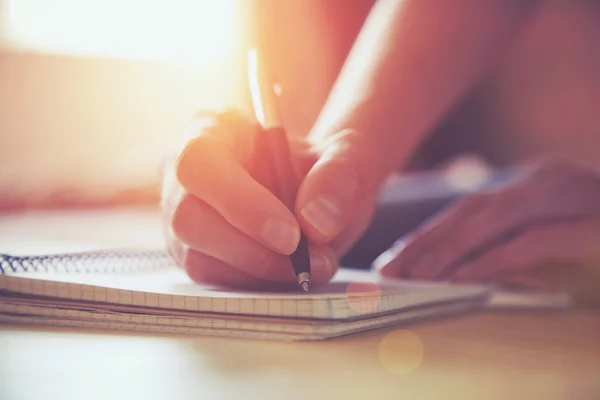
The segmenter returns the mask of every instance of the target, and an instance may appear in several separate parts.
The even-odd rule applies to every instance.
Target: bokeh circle
[[[412,331],[400,329],[387,333],[381,341],[378,349],[379,355],[379,359],[383,367],[390,372],[397,375],[403,375],[411,373],[417,370],[422,363],[424,355],[424,344],[418,335]]]

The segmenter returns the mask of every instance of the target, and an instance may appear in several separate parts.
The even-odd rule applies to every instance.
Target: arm
[[[268,177],[261,173],[260,155],[254,153],[254,124],[234,113],[216,117],[190,128],[189,139],[171,167],[174,186],[165,191],[164,212],[168,224],[167,239],[171,251],[195,281],[223,286],[263,288],[290,284],[290,273],[285,256],[290,254],[297,248],[301,227],[309,239],[314,282],[327,282],[336,272],[338,255],[342,254],[368,224],[377,199],[380,178],[400,164],[436,121],[491,65],[491,60],[523,24],[532,9],[520,0],[380,0],[371,15],[310,137],[323,146],[312,148],[302,141],[293,153],[301,180],[293,213],[268,190]]]
[[[381,171],[386,175],[401,166],[424,137],[453,105],[486,73],[503,50],[518,34],[537,8],[537,2],[526,0],[454,0],[380,0],[374,7],[357,40],[321,114],[310,135],[311,139],[319,141],[344,128],[352,128],[364,133],[377,142],[385,161]]]

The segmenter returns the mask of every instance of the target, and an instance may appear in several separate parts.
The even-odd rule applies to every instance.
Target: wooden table
[[[381,330],[325,342],[290,343],[238,340],[210,337],[144,335],[107,332],[82,332],[61,329],[51,330],[10,326],[0,327],[0,400],[7,400],[178,399],[461,399],[528,399],[600,399],[600,314],[580,311],[568,314],[493,313],[468,315],[450,319],[424,322],[397,328],[413,333],[412,340],[389,343],[388,339],[396,330]],[[116,214],[114,221],[104,215],[86,215],[87,220],[76,217],[30,215],[22,217],[7,217],[0,220],[0,251],[5,251],[10,238],[11,247],[30,238],[66,240],[76,238],[81,243],[98,239],[100,225],[125,227],[139,233],[131,236],[121,228],[116,234],[102,236],[104,244],[122,243],[128,238],[146,244],[161,240],[159,233],[151,237],[142,237],[141,232],[154,232],[148,219],[136,214],[124,221],[124,214]],[[60,221],[60,230],[48,228]]]
[[[17,327],[3,327],[0,331],[0,399],[7,400],[51,399],[108,399],[117,400],[145,399],[442,399],[600,399],[600,316],[586,313],[576,313],[568,315],[540,315],[518,314],[473,315],[440,321],[422,323],[403,328],[416,334],[422,342],[423,360],[412,372],[405,368],[399,376],[380,361],[379,348],[382,339],[392,330],[376,331],[325,342],[281,343],[205,337],[151,336],[118,333],[28,329]],[[415,360],[414,347],[405,349],[409,358]],[[401,368],[403,361],[397,352],[397,361]]]

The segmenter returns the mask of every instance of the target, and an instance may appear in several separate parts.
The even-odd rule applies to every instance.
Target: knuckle
[[[210,110],[200,110],[196,115],[201,118],[205,116],[212,120],[214,124],[218,125],[225,126],[229,124],[244,124],[248,125],[251,124],[250,122],[240,110],[236,108],[226,107],[212,111]]]
[[[177,148],[179,154],[183,153],[196,139],[212,135],[219,131],[220,123],[216,115],[213,113],[209,115],[205,114],[196,118],[184,131]]]
[[[554,157],[542,163],[538,164],[531,175],[531,180],[537,183],[545,184],[550,187],[562,186],[566,183],[570,183],[574,180],[579,180],[582,178],[589,178],[588,170],[581,165],[565,158],[559,157]]]
[[[239,111],[236,109],[227,109],[217,114],[217,125],[214,130],[214,137],[227,147],[228,147],[235,157],[242,165],[249,166],[253,160],[255,134],[258,126],[251,121]]]
[[[242,114],[239,110],[235,109],[227,109],[218,113],[217,119],[218,119],[220,126],[231,131],[245,131],[252,128],[253,125],[251,121]]]
[[[200,135],[189,142],[180,155],[176,163],[175,170],[175,174],[178,182],[187,189],[195,183],[201,182],[207,173],[212,173],[214,169],[212,166],[214,158],[221,154],[213,138],[208,135]]]
[[[565,180],[570,174],[565,162],[563,159],[551,158],[535,165],[531,172],[522,180],[518,186],[521,191],[530,198],[538,198],[549,191],[555,191],[557,186],[564,185]]]
[[[542,160],[536,164],[532,172],[537,175],[553,175],[567,173],[573,170],[577,169],[577,165],[570,160],[564,157],[558,156],[554,156],[550,157],[547,157]]]
[[[178,157],[175,157],[177,166],[181,165],[185,165],[191,162],[195,163],[202,162],[202,158],[198,157],[212,154],[216,147],[231,144],[233,143],[234,147],[241,138],[248,137],[246,133],[252,130],[253,124],[240,111],[233,109],[229,109],[224,111],[202,111],[198,112],[195,119],[184,131],[183,136],[177,148]],[[188,158],[188,153],[192,153],[192,160]]]
[[[174,206],[170,224],[170,228],[176,238],[182,239],[187,236],[188,231],[190,224],[190,216],[192,213],[192,208],[195,207],[195,200],[191,194],[184,194]]]
[[[372,138],[360,131],[351,129],[346,129],[339,132],[330,139],[325,145],[335,143],[332,152],[328,158],[326,150],[325,157],[328,163],[337,163],[344,168],[357,177],[363,185],[368,186],[372,185],[383,178],[383,166],[382,162],[384,159],[381,147]]]
[[[592,169],[563,158],[555,158],[540,165],[538,169],[527,181],[523,191],[527,193],[530,200],[537,200],[551,196],[551,203],[560,208],[570,207],[584,213],[595,212],[600,212],[600,175]]]
[[[201,132],[205,131],[213,133],[219,136],[225,135],[229,132],[233,132],[242,130],[246,130],[252,127],[252,122],[244,116],[242,112],[236,109],[230,108],[213,111],[201,110],[196,115],[196,126],[201,127],[197,131]]]

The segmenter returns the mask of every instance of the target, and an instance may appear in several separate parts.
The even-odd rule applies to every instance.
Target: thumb
[[[382,180],[381,167],[381,157],[376,145],[365,135],[357,131],[345,130],[333,136],[325,143],[320,157],[310,170],[300,185],[298,191],[295,208],[296,215],[303,230],[313,243],[325,244],[333,240],[352,219],[353,215],[357,212],[362,199],[373,194],[380,186]]]

